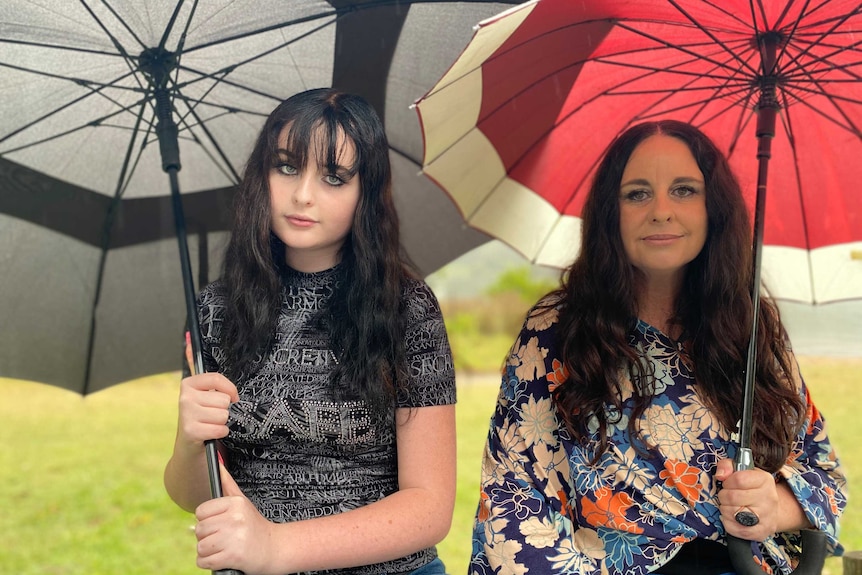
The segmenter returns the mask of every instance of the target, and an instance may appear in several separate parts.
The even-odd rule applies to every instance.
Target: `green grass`
[[[202,575],[194,565],[194,539],[189,530],[191,516],[175,507],[164,492],[160,475],[171,450],[175,426],[178,374],[166,374],[120,385],[84,398],[50,386],[0,379],[3,392],[0,410],[0,573],[23,575]],[[473,516],[477,500],[481,454],[499,382],[496,376],[469,376],[459,372],[458,434],[459,468],[456,510],[451,533],[438,548],[452,575],[465,575],[469,555]],[[862,391],[862,360],[832,360],[801,358],[803,373],[821,410],[827,415],[831,434],[853,485],[862,478],[862,448],[856,439]],[[848,550],[862,550],[862,503],[853,497],[843,522],[842,540]],[[841,559],[829,559],[825,575],[841,574]],[[502,358],[507,341],[502,348],[487,355]]]

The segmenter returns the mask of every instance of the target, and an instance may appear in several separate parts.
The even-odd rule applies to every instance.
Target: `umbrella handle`
[[[810,529],[801,530],[802,542],[802,552],[799,563],[791,573],[795,575],[819,575],[822,571],[827,553],[827,543],[825,534],[821,531]],[[763,575],[764,571],[754,560],[751,542],[728,535],[727,540],[730,559],[738,575]]]

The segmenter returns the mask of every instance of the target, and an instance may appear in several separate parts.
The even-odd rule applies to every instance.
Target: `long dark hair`
[[[597,171],[582,213],[582,242],[579,256],[565,273],[562,285],[547,301],[560,304],[559,340],[569,379],[555,390],[554,397],[559,413],[574,436],[579,438],[589,417],[598,419],[602,444],[596,459],[607,447],[608,417],[603,406],[609,403],[622,413],[621,357],[633,382],[634,406],[627,430],[637,438],[636,422],[649,405],[655,391],[653,374],[648,372],[626,340],[637,318],[636,291],[640,272],[627,260],[620,234],[619,192],[623,171],[634,149],[649,136],[662,134],[679,139],[689,147],[705,179],[708,234],[700,254],[686,266],[683,282],[671,322],[681,328],[694,366],[698,392],[726,429],[735,429],[741,414],[747,350],[754,307],[751,300],[752,270],[752,233],[742,191],[726,160],[711,140],[697,128],[682,122],[666,120],[635,125],[613,141]],[[756,389],[752,446],[757,466],[770,471],[777,471],[784,463],[804,415],[804,406],[794,385],[787,353],[786,336],[775,304],[761,296],[757,338]]]
[[[314,156],[332,167],[337,162],[339,132],[353,143],[357,157],[350,171],[357,174],[362,187],[351,230],[342,247],[337,288],[320,320],[330,334],[330,346],[339,359],[330,381],[342,394],[362,396],[377,415],[384,412],[407,377],[401,297],[405,280],[415,276],[400,251],[398,218],[392,197],[388,142],[379,116],[363,98],[331,89],[314,89],[292,96],[280,104],[267,119],[250,156],[235,201],[233,229],[225,257],[223,279],[226,292],[226,311],[222,341],[227,358],[227,376],[235,379],[255,370],[255,358],[265,353],[273,342],[282,296],[281,274],[285,264],[285,246],[270,230],[269,172],[278,164],[279,135],[288,126],[287,145],[300,169]]]

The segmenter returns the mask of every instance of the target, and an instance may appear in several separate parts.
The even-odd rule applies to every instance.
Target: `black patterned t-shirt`
[[[227,467],[239,486],[265,517],[276,522],[288,522],[335,514],[366,505],[394,493],[398,488],[394,407],[383,421],[375,423],[363,400],[338,400],[329,382],[330,371],[336,367],[336,356],[330,348],[328,335],[320,328],[319,317],[334,289],[338,274],[338,268],[310,274],[289,270],[283,276],[283,295],[275,342],[253,376],[236,381],[240,400],[231,406],[228,424],[230,433],[222,442],[229,452]],[[406,349],[410,380],[406,393],[398,394],[398,408],[455,404],[455,383],[451,353],[439,305],[429,287],[420,280],[409,281],[403,295],[407,314]],[[206,371],[224,371],[224,352],[219,348],[224,296],[219,281],[201,291],[200,315]],[[433,547],[393,561],[331,573],[368,575],[409,572],[433,560],[437,554]]]

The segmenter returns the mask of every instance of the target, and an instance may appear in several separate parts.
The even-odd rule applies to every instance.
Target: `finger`
[[[725,458],[718,461],[716,467],[715,478],[720,481],[725,481],[734,471],[734,465],[733,460]]]
[[[220,476],[222,484],[222,491],[224,496],[240,496],[244,497],[244,494],[226,468],[220,456],[219,459],[219,464]]]
[[[193,352],[191,344],[191,336],[189,331],[186,331],[185,336],[185,357],[191,374],[196,374],[197,372],[194,363]]]
[[[768,473],[760,469],[751,469],[749,470],[737,471],[733,473],[722,482],[725,489],[743,490],[753,490],[762,488],[770,483],[774,483],[774,481]]]
[[[183,379],[183,384],[188,388],[203,391],[208,391],[212,390],[221,392],[233,398],[237,397],[237,391],[235,385],[223,375],[217,372],[206,372]]]

